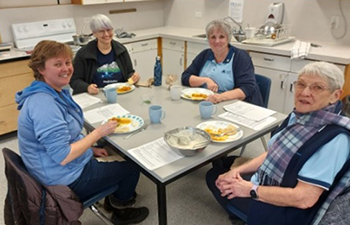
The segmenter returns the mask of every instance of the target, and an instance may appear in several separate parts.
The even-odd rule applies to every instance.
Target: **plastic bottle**
[[[160,60],[160,56],[157,56],[156,58],[156,62],[154,68],[154,86],[160,86],[162,83],[162,69]]]

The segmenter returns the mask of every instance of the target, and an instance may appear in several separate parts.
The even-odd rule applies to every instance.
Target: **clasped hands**
[[[217,178],[217,179],[215,183],[217,187],[220,191],[222,197],[227,197],[227,199],[231,199],[235,197],[250,197],[250,191],[253,185],[251,182],[244,180],[241,176],[239,172],[234,169],[231,170],[221,175]]]

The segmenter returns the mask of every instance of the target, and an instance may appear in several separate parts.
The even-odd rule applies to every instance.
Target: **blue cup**
[[[113,88],[105,88],[104,87],[103,92],[106,98],[109,103],[116,103],[117,101],[117,91],[115,87]]]
[[[149,108],[149,116],[152,123],[160,123],[163,118],[164,120],[165,116],[165,112],[166,111],[162,110],[162,107],[158,105],[151,105]]]
[[[215,106],[212,102],[208,101],[203,101],[199,103],[199,107],[200,113],[202,119],[207,119],[211,118],[211,116],[215,113],[216,113],[217,110],[216,105]]]

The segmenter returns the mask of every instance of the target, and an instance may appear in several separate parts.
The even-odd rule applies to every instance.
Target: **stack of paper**
[[[89,121],[91,123],[95,123],[104,121],[113,116],[124,115],[129,113],[129,112],[117,103],[115,104],[111,104],[88,111],[84,113],[84,115],[85,119]]]

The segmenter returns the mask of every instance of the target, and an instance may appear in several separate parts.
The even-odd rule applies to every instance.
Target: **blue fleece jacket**
[[[92,158],[92,149],[88,150],[82,155],[64,166],[59,164],[68,156],[71,149],[69,145],[85,137],[81,133],[84,121],[82,110],[74,101],[71,97],[68,90],[63,90],[61,93],[56,91],[46,83],[39,81],[34,81],[30,86],[21,91],[16,94],[16,100],[20,112],[18,122],[18,133],[19,147],[22,158],[30,174],[40,182],[46,185],[68,185],[76,180],[80,175],[85,165]]]
[[[246,51],[239,49],[229,44],[230,51],[234,51],[234,56],[232,64],[232,69],[234,84],[234,88],[240,88],[244,93],[246,97],[244,100],[245,101],[256,105],[263,106],[263,102],[258,85],[255,78],[254,67],[252,63],[251,59],[249,55]],[[183,72],[182,77],[182,84],[186,86],[190,86],[189,81],[191,75],[199,76],[199,75],[207,60],[213,59],[213,51],[210,49],[205,49],[196,57],[188,68]]]

